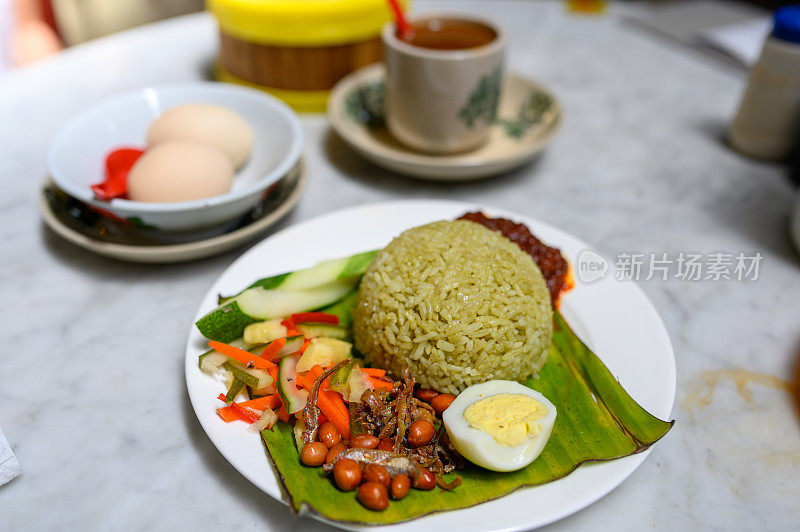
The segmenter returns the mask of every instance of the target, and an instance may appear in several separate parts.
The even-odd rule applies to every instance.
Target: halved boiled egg
[[[460,454],[473,463],[488,469],[501,472],[518,470],[528,465],[539,456],[550,436],[556,417],[556,407],[540,393],[514,381],[494,380],[470,386],[460,393],[443,414],[443,421],[452,444]]]

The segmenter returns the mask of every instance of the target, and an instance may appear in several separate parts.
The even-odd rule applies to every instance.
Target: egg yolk
[[[465,409],[463,416],[466,422],[472,427],[487,433],[491,436],[500,444],[510,446],[518,445],[526,439],[539,433],[540,429],[539,420],[548,414],[547,408],[540,402],[525,394],[510,394],[506,393],[491,396],[475,402]]]

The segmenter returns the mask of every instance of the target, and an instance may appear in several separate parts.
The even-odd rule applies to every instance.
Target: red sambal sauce
[[[568,280],[569,268],[567,261],[562,255],[559,249],[548,246],[533,235],[525,225],[501,218],[489,218],[481,212],[472,212],[462,215],[459,219],[472,221],[499,232],[519,246],[523,251],[531,256],[541,271],[546,282],[550,294],[553,307],[556,308],[561,293],[571,288],[571,284]]]

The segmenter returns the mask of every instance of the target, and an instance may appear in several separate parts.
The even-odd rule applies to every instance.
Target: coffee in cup
[[[395,25],[391,23],[384,27],[382,35],[385,47],[387,101],[386,114],[387,126],[392,135],[404,144],[416,150],[432,153],[453,153],[477,148],[488,140],[490,127],[496,116],[502,82],[506,41],[504,34],[498,27],[485,20],[457,15],[423,17],[412,21],[412,32],[402,38],[397,35]]]

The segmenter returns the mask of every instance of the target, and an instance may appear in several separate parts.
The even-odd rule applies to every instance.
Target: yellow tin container
[[[215,66],[215,75],[219,80],[249,85],[262,89],[282,99],[298,111],[321,112],[325,110],[329,91],[337,81],[352,71],[382,59],[381,28],[391,18],[386,0],[207,0],[207,6],[218,21],[220,36],[220,54]]]

